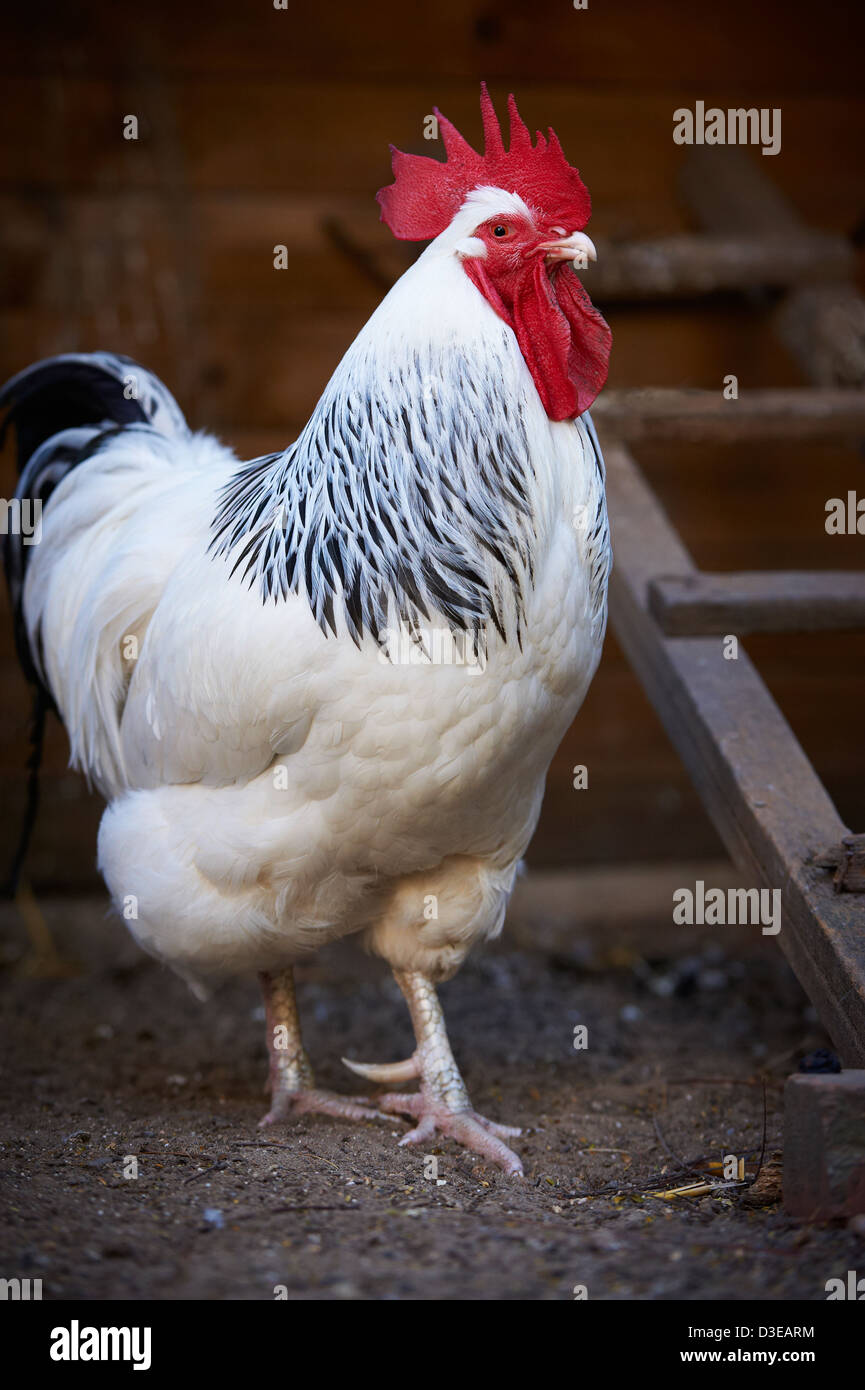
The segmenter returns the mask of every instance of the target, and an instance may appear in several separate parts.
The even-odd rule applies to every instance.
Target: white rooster
[[[23,666],[67,726],[72,758],[106,797],[97,858],[113,899],[140,944],[199,989],[226,972],[259,971],[265,996],[272,1099],[266,1124],[309,1110],[356,1119],[383,1112],[414,1117],[403,1144],[447,1135],[514,1174],[523,1168],[504,1138],[520,1133],[475,1113],[451,1051],[434,986],[455,974],[472,945],[499,933],[516,872],[539,817],[547,768],[595,673],[603,640],[610,555],[601,454],[587,410],[605,380],[611,335],[573,271],[595,252],[585,233],[590,197],[553,133],[532,140],[511,96],[509,148],[483,87],[484,154],[480,156],[438,112],[447,161],[393,152],[394,183],[379,193],[383,217],[397,237],[432,242],[388,294],[344,356],[301,436],[283,452],[244,464],[208,434],[191,433],[165,386],[131,360],[109,354],[63,355],[33,365],[8,383],[1,398],[15,426],[23,469],[17,496],[45,504],[39,545],[9,539],[6,558]],[[418,1045],[408,1061],[349,1067],[371,1082],[392,1086],[418,1079],[418,1090],[379,1096],[378,1109],[315,1088],[296,1013],[292,965],[325,942],[352,934],[389,964],[407,1001]]]

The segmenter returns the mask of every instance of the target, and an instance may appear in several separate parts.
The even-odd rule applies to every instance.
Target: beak
[[[584,232],[576,232],[569,236],[563,236],[560,240],[543,243],[538,249],[545,252],[549,260],[557,261],[573,261],[575,265],[585,267],[589,261],[597,261],[597,253],[594,243]]]

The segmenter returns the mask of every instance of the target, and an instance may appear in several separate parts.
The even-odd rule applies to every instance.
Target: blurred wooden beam
[[[654,578],[648,586],[648,608],[664,633],[668,636],[796,632],[831,630],[853,630],[865,627],[865,571],[767,571],[724,574],[700,573]]]
[[[720,391],[664,389],[606,390],[591,407],[594,423],[607,425],[617,436],[632,444],[658,439],[692,443],[736,443],[748,439],[830,441],[848,437],[865,436],[865,391],[834,389],[814,390],[798,389],[742,391],[737,399],[726,399]]]
[[[809,231],[791,203],[772,183],[757,162],[735,147],[694,148],[684,166],[681,178],[683,194],[703,229],[714,236],[731,234],[796,239]],[[814,284],[814,274],[803,274],[798,285],[790,291],[776,314],[775,326],[780,337],[812,382],[819,386],[865,387],[865,299],[852,282],[854,271],[850,270],[847,283]]]
[[[839,281],[855,273],[855,257],[851,246],[844,236],[804,229],[789,233],[762,236],[722,235],[680,235],[629,243],[598,242],[598,261],[579,273],[593,299],[600,302],[685,299],[725,291],[786,287],[805,281]]]

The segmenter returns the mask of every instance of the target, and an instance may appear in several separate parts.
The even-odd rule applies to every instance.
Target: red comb
[[[404,153],[391,146],[394,183],[377,192],[382,218],[399,239],[424,240],[436,237],[446,228],[470,191],[479,186],[492,186],[515,192],[542,216],[565,227],[568,232],[582,229],[589,220],[592,202],[577,170],[568,164],[556,135],[550,128],[547,139],[538,131],[536,145],[520,116],[512,93],[508,99],[510,126],[509,150],[505,150],[501,129],[485,83],[481,84],[481,105],[485,142],[483,157],[474,150],[451,123],[434,107],[445,146],[446,161]]]

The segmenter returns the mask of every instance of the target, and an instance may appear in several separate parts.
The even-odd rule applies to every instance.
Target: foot
[[[378,1105],[385,1113],[409,1115],[416,1119],[417,1125],[399,1141],[400,1146],[426,1143],[437,1133],[448,1137],[493,1163],[509,1175],[522,1176],[524,1171],[521,1160],[502,1140],[520,1135],[521,1129],[498,1124],[470,1109],[453,1110],[445,1102],[429,1094],[423,1085],[418,1093],[390,1093],[378,1098]]]
[[[408,1115],[417,1121],[416,1127],[401,1139],[401,1145],[424,1143],[437,1133],[447,1136],[495,1164],[509,1175],[523,1175],[521,1160],[502,1140],[520,1135],[520,1130],[490,1121],[473,1110],[466,1089],[450,1048],[443,1017],[434,987],[420,972],[395,970],[394,975],[409,1005],[417,1044],[415,1052],[405,1061],[380,1065],[343,1061],[354,1072],[366,1080],[390,1086],[414,1079],[421,1081],[417,1093],[388,1093],[377,1100],[384,1113]]]
[[[271,1108],[259,1123],[259,1128],[264,1128],[302,1114],[323,1114],[354,1121],[371,1120],[381,1120],[386,1118],[382,1113],[366,1104],[367,1097],[350,1098],[318,1088],[306,1088],[293,1091],[281,1090],[273,1096]]]
[[[271,1108],[260,1122],[260,1127],[267,1127],[300,1114],[317,1113],[355,1121],[386,1118],[378,1111],[365,1104],[366,1097],[349,1098],[315,1087],[311,1064],[303,1047],[292,972],[289,968],[276,975],[262,975],[261,979],[267,1022],[267,1043],[270,1062],[270,1076]]]

